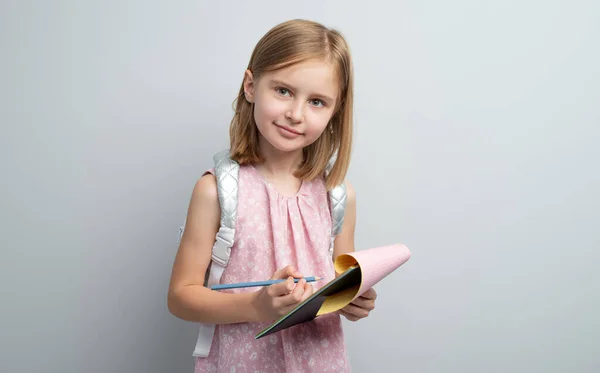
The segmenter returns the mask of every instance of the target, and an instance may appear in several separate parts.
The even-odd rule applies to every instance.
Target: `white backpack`
[[[238,186],[239,164],[229,157],[229,150],[223,150],[213,157],[218,190],[218,195],[221,212],[220,226],[212,250],[212,259],[205,285],[209,286],[219,283],[223,272],[228,263],[235,236],[235,229],[238,201]],[[329,254],[333,256],[333,246],[335,238],[340,232],[343,224],[346,204],[346,186],[342,184],[333,188],[328,192],[332,219],[331,243],[329,249]],[[209,353],[214,331],[216,325],[200,323],[199,334],[193,356],[206,357]],[[185,224],[185,220],[183,226],[180,227],[177,242],[179,244],[183,235]],[[330,171],[335,160],[335,156],[328,164],[326,173]]]

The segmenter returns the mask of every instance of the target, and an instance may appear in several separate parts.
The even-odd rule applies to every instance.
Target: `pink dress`
[[[326,189],[322,179],[303,183],[296,196],[286,196],[281,194],[259,174],[253,166],[241,166],[239,172],[239,192],[235,240],[228,265],[223,273],[220,283],[229,283],[269,279],[274,272],[290,264],[295,266],[305,276],[320,276],[326,279],[313,284],[316,290],[334,277],[333,263],[329,251],[331,236],[331,218]],[[341,373],[350,371],[340,316],[336,314],[329,314],[271,335],[255,340],[253,336],[270,323],[245,323],[217,325],[209,354],[206,358],[196,357],[195,373],[208,372],[244,373],[249,372],[330,372]],[[255,288],[226,290],[238,293],[258,290]]]

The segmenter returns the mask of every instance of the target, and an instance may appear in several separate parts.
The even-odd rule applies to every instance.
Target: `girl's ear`
[[[244,93],[245,97],[248,102],[253,103],[254,101],[254,91],[255,87],[253,74],[250,70],[246,70],[244,76]]]

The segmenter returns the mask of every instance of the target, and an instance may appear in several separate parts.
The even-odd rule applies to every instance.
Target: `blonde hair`
[[[344,181],[349,165],[352,144],[353,120],[353,68],[348,45],[340,33],[315,22],[304,20],[292,20],[277,25],[265,34],[258,42],[251,56],[248,67],[256,80],[262,73],[283,68],[312,59],[318,59],[331,62],[336,70],[339,83],[339,98],[329,125],[318,139],[303,150],[304,160],[295,176],[305,180],[311,180],[324,175],[329,161],[335,156],[334,164],[324,177],[328,190]],[[258,142],[258,130],[255,122],[253,105],[244,99],[244,85],[243,81],[234,104],[235,113],[230,126],[230,157],[241,165],[259,163],[263,161],[259,155]]]

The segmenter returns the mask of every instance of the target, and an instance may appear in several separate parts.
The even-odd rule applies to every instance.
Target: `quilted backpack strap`
[[[333,255],[335,237],[341,232],[343,226],[347,197],[347,192],[346,185],[343,183],[336,186],[328,192],[330,208],[332,220],[332,224],[331,241],[329,251],[330,255]],[[326,170],[326,174],[329,173],[335,162],[336,157],[335,156],[330,159]]]
[[[229,150],[225,150],[218,153],[214,156],[215,174],[217,181],[219,202],[221,210],[220,228],[217,233],[215,242],[213,246],[212,258],[214,262],[223,267],[228,264],[232,246],[234,241],[238,201],[239,164],[229,158]]]
[[[331,208],[332,220],[332,234],[336,236],[341,232],[344,220],[345,209],[347,200],[347,190],[345,184],[342,184],[335,187],[329,191],[329,195]]]

